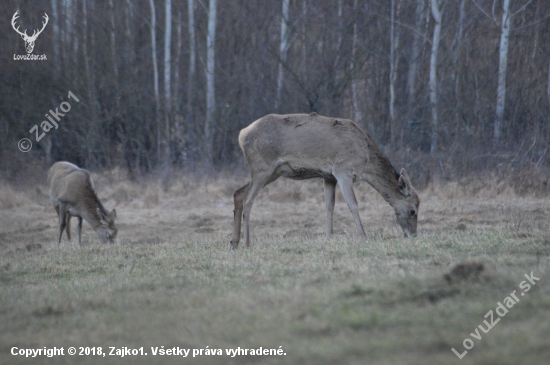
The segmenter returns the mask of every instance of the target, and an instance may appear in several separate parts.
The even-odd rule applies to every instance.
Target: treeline
[[[17,173],[30,160],[48,162],[65,159],[90,168],[122,167],[141,173],[163,168],[194,169],[216,169],[242,160],[237,140],[239,130],[261,116],[271,113],[316,113],[353,119],[372,136],[396,164],[410,165],[421,175],[440,173],[459,177],[466,172],[490,168],[550,167],[550,2],[542,0],[229,0],[104,0],[10,0],[1,2],[0,53],[1,82],[0,117],[0,169],[9,176]],[[48,15],[48,23],[36,40],[33,55],[46,55],[47,60],[25,61],[16,58],[27,53],[21,36],[10,26],[16,11],[20,10],[14,24],[29,35],[41,28]],[[43,131],[42,123],[66,100],[72,108],[38,142],[32,128]],[[34,146],[25,154],[16,147],[20,138],[29,138]],[[69,91],[80,101],[68,100]]]

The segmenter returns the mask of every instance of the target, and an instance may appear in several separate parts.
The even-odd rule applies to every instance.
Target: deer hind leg
[[[346,175],[337,176],[337,180],[346,202],[351,212],[355,222],[358,234],[363,238],[367,238],[364,230],[359,216],[359,212],[358,205],[353,189],[353,183],[351,178]]]
[[[247,183],[247,184],[238,189],[234,194],[234,226],[233,235],[230,244],[232,249],[237,248],[240,240],[241,226],[243,210],[244,201],[250,189],[252,183]]]
[[[333,214],[335,203],[335,194],[337,181],[329,179],[324,179],[324,189],[326,208],[327,212],[326,213],[326,233],[328,239],[333,235]]]
[[[81,243],[81,236],[82,226],[83,218],[81,217],[77,217],[78,219],[77,231],[78,235],[78,240],[79,246]]]
[[[250,187],[248,193],[244,202],[243,214],[245,221],[245,228],[244,232],[245,246],[250,248],[250,232],[249,228],[250,224],[250,214],[254,200],[262,188],[267,185],[276,180],[280,176],[275,174],[272,170],[268,172],[265,172],[254,174],[251,180]]]

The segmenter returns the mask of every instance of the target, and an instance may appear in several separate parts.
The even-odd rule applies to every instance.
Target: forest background
[[[56,160],[68,160],[94,171],[122,167],[135,177],[155,172],[210,172],[244,166],[237,140],[239,130],[268,113],[311,113],[352,119],[369,133],[397,168],[408,167],[414,185],[422,189],[434,179],[459,180],[480,174],[509,179],[516,189],[548,194],[550,158],[550,3],[542,0],[340,0],[334,1],[306,0],[256,1],[235,0],[139,1],[11,0],[1,2],[0,52],[0,173],[11,183],[29,182],[34,166],[41,171]],[[26,53],[24,43],[13,27],[30,35],[44,25],[46,12],[49,21],[36,40],[33,55],[46,55],[47,61],[26,61],[15,58]],[[65,100],[72,107],[58,122],[59,127],[46,131],[51,117]],[[33,148],[25,154],[17,148],[19,139],[30,138]],[[80,100],[68,99],[69,91]]]

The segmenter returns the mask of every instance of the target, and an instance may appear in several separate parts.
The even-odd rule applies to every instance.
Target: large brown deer
[[[73,216],[78,217],[78,223],[77,230],[79,245],[81,242],[82,219],[85,219],[97,233],[101,240],[105,243],[112,243],[116,237],[117,233],[117,229],[115,225],[116,213],[114,208],[109,214],[105,209],[96,195],[94,188],[93,181],[88,171],[70,163],[66,162],[56,162],[48,172],[48,184],[50,187],[50,199],[53,203],[59,218],[59,238],[58,243],[61,242],[63,232],[66,228],[67,237],[69,241],[71,240],[70,229],[70,221]]]
[[[358,205],[353,189],[353,182],[360,180],[365,181],[378,191],[394,209],[399,223],[405,236],[416,236],[418,212],[420,201],[404,168],[399,174],[370,137],[352,121],[320,116],[315,113],[308,114],[272,115],[264,116],[242,130],[239,135],[239,144],[243,152],[251,173],[251,181],[239,189],[234,194],[234,229],[230,247],[237,248],[240,240],[242,216],[245,220],[244,238],[246,247],[250,245],[249,223],[251,209],[255,198],[261,189],[281,176],[298,180],[323,177],[324,183],[326,210],[326,233],[329,238],[333,232],[333,213],[335,201],[335,190],[337,182],[354,219],[358,233],[361,237],[366,237],[358,212]]]

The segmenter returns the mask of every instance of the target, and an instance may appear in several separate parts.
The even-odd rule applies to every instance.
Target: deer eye
[[[410,214],[411,216],[415,216],[416,215],[416,211],[414,208],[410,210]]]

